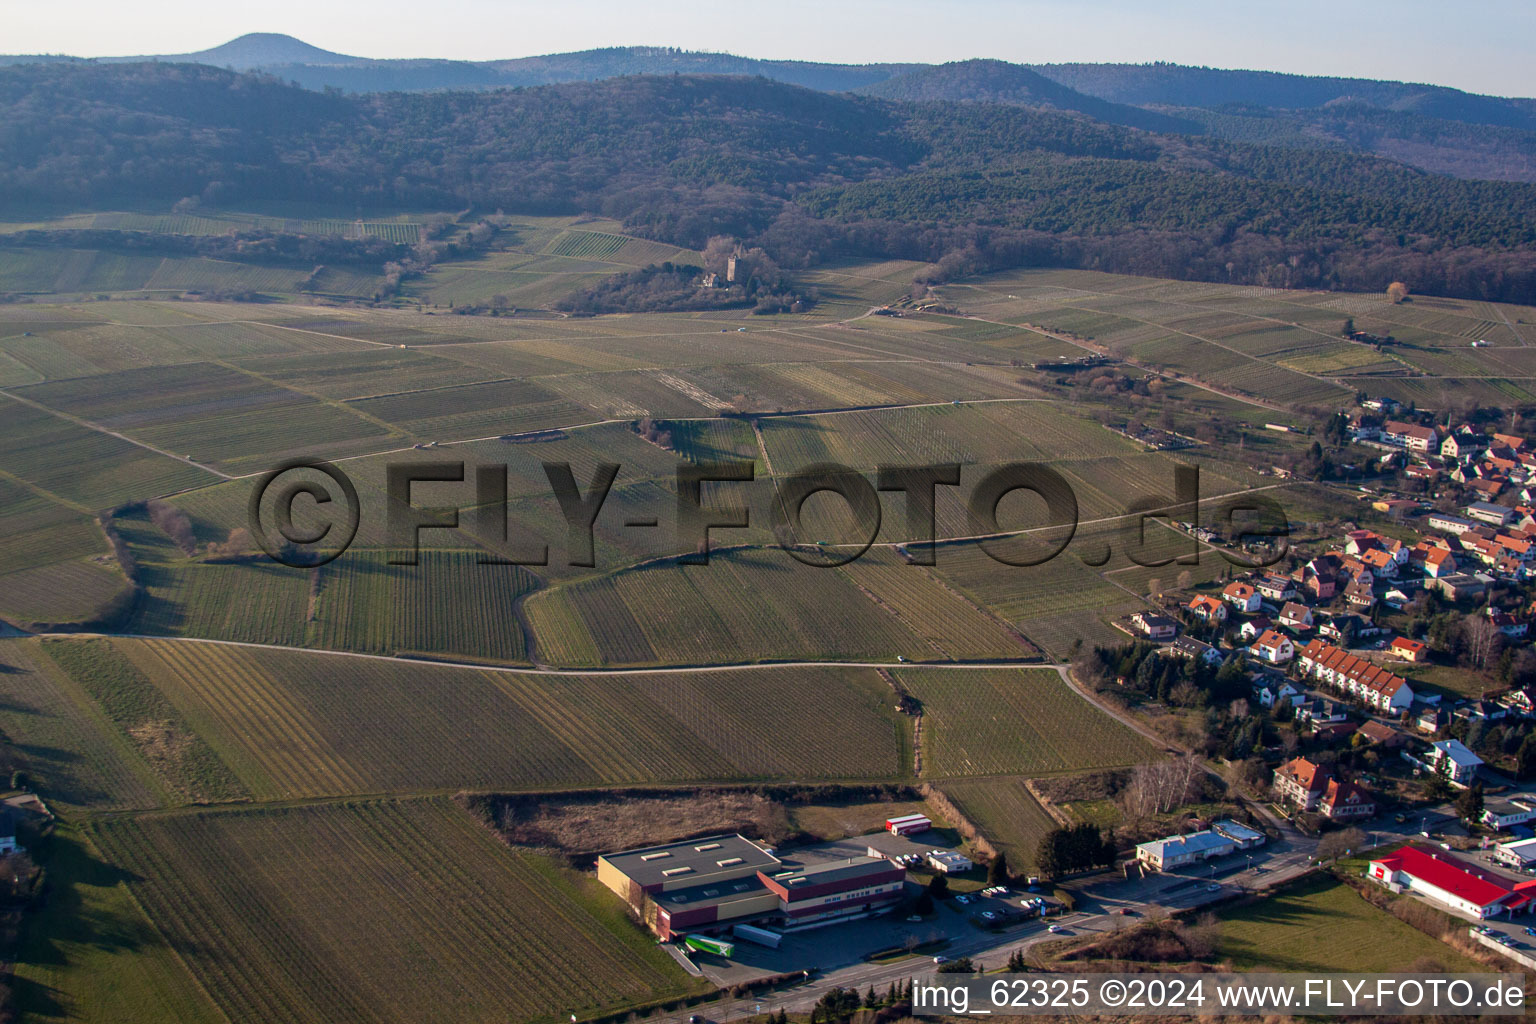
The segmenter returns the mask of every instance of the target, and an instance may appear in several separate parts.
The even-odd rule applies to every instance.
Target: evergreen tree
[[[1470,823],[1475,824],[1479,821],[1482,815],[1484,806],[1484,793],[1481,781],[1474,781],[1471,786],[1458,797],[1456,806],[1463,819]]]
[[[1536,731],[1527,734],[1518,749],[1517,756],[1517,773],[1520,778],[1525,779],[1536,775]]]

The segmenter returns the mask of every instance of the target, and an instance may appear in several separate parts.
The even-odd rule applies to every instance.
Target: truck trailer
[[[729,959],[734,955],[734,944],[728,941],[695,935],[686,935],[683,940],[685,946],[698,951],[714,954]]]
[[[733,936],[737,939],[746,941],[769,948],[778,949],[783,937],[781,934],[746,924],[737,924],[732,929]]]

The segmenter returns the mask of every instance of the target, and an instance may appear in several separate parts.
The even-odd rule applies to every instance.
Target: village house
[[[1313,811],[1325,790],[1330,777],[1328,769],[1304,757],[1298,757],[1284,763],[1276,769],[1273,778],[1273,788],[1278,799],[1283,803],[1291,804],[1303,811]]]
[[[1536,714],[1536,687],[1529,686],[1512,690],[1498,698],[1500,703],[1514,713],[1527,717],[1531,717]]]
[[[1317,803],[1317,811],[1331,820],[1338,821],[1361,820],[1373,817],[1376,812],[1376,803],[1370,793],[1354,783],[1331,778]]]
[[[1253,584],[1242,581],[1234,581],[1226,586],[1222,592],[1223,599],[1239,612],[1246,614],[1252,614],[1257,612],[1261,609],[1262,603],[1261,595]]]
[[[1206,664],[1216,665],[1221,663],[1224,659],[1220,650],[1212,645],[1189,636],[1182,636],[1173,642],[1167,649],[1170,654],[1181,657],[1195,658]]]
[[[1365,575],[1361,575],[1349,583],[1345,590],[1345,601],[1352,607],[1368,612],[1375,604],[1374,588]]]
[[[1386,649],[1387,654],[1402,660],[1414,663],[1420,663],[1428,659],[1428,649],[1426,644],[1422,642],[1403,637],[1395,637]]]
[[[1426,546],[1422,558],[1422,568],[1425,575],[1437,579],[1457,573],[1458,564],[1454,554],[1447,548],[1435,546]]]
[[[1403,447],[1409,450],[1423,453],[1438,452],[1440,444],[1439,435],[1433,427],[1427,427],[1389,419],[1383,426],[1382,439],[1385,443]]]
[[[1284,664],[1292,660],[1295,655],[1295,648],[1290,637],[1278,631],[1271,629],[1262,634],[1249,650],[1253,656],[1264,662],[1275,665]]]
[[[1297,593],[1294,582],[1289,577],[1271,575],[1260,578],[1255,585],[1263,598],[1278,604],[1293,600]]]
[[[1403,555],[1401,563],[1394,553],[1384,548],[1374,548],[1364,552],[1359,556],[1361,561],[1377,580],[1390,580],[1396,578],[1402,563],[1406,561],[1407,549],[1400,545],[1398,549]]]
[[[1191,616],[1206,622],[1216,624],[1224,623],[1228,615],[1228,608],[1222,601],[1207,595],[1198,595],[1187,602],[1186,609]]]
[[[1459,460],[1474,456],[1486,446],[1485,441],[1475,436],[1463,435],[1458,432],[1449,435],[1441,442],[1439,453],[1442,458],[1449,460]]]
[[[1254,700],[1263,708],[1273,708],[1276,704],[1289,701],[1294,708],[1305,702],[1305,693],[1279,674],[1266,671],[1265,675],[1254,684],[1253,691]]]
[[[1341,566],[1337,557],[1332,555],[1324,555],[1311,560],[1293,572],[1293,578],[1317,601],[1326,601],[1332,599],[1337,591]]]
[[[1250,643],[1274,625],[1268,616],[1258,615],[1247,620],[1238,628],[1239,637],[1245,642]]]
[[[1384,628],[1376,625],[1368,619],[1353,613],[1341,613],[1333,616],[1319,628],[1318,632],[1321,637],[1347,646],[1368,637],[1387,632]]]
[[[1178,633],[1178,623],[1172,618],[1148,611],[1137,611],[1130,616],[1130,621],[1134,629],[1146,638],[1156,641],[1170,640]]]
[[[1434,742],[1425,759],[1429,766],[1452,782],[1461,785],[1469,785],[1484,761],[1459,741],[1453,738]]]
[[[1524,639],[1528,631],[1528,623],[1517,620],[1507,612],[1490,607],[1486,611],[1486,615],[1492,623],[1505,637],[1514,640]]]
[[[1389,726],[1373,719],[1363,723],[1357,731],[1363,738],[1362,742],[1388,749],[1399,747],[1406,741],[1403,734]]]
[[[1288,602],[1283,607],[1278,618],[1278,623],[1282,626],[1299,632],[1312,629],[1314,625],[1313,610],[1308,606],[1295,602]]]
[[[1347,720],[1348,716],[1343,706],[1335,701],[1322,698],[1315,698],[1302,704],[1297,710],[1297,719],[1301,722],[1312,725],[1315,727],[1340,722]]]

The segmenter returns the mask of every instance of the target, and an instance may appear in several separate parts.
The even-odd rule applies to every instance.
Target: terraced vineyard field
[[[1132,764],[1157,756],[1145,739],[1104,713],[1066,685],[1054,669],[947,670],[943,669],[901,668],[894,673],[924,705],[923,758],[925,776],[933,778],[1005,774],[1043,774]]]
[[[115,645],[104,639],[85,639],[74,641],[44,640],[39,656],[64,674],[94,701],[125,743],[147,762],[165,790],[186,801],[222,801],[246,799],[248,792],[200,734],[197,722],[168,701],[159,688]]]
[[[903,771],[906,725],[890,708],[890,691],[872,670],[773,669],[620,676],[540,676],[409,662],[172,641],[115,640],[113,646],[149,679],[254,795],[266,799],[403,791],[455,791],[462,788],[516,790],[668,781],[895,777]],[[793,745],[780,743],[777,723],[788,705],[803,717]]]
[[[39,640],[0,639],[0,726],[18,756],[19,767],[29,773],[50,802],[64,808],[113,810],[160,807],[168,798],[164,788],[135,749],[78,683],[42,654]]]
[[[15,482],[0,477],[0,574],[64,561],[102,552],[105,547],[105,539],[91,517],[58,502],[50,500]]]
[[[1088,567],[1074,554],[1076,538],[1067,552],[1041,565],[1019,567],[996,562],[977,544],[943,545],[936,553],[938,576],[976,602],[1010,622],[1055,657],[1065,657],[1073,639],[1103,637],[1105,628],[1099,618],[1128,612],[1144,606],[1137,594],[1126,591],[1098,572]],[[1096,543],[1085,537],[1081,550],[1091,552]],[[1037,626],[1048,625],[1037,634]]]
[[[1028,874],[1036,869],[1035,857],[1040,839],[1059,824],[1025,787],[1023,779],[990,778],[981,780],[955,780],[943,782],[941,789],[982,832],[989,841],[1006,855],[1010,871]]]
[[[618,253],[629,240],[624,236],[593,231],[569,230],[560,234],[542,250],[545,254],[586,259],[604,259]]]
[[[117,601],[128,586],[128,581],[115,566],[94,560],[73,560],[42,565],[0,576],[0,617],[15,625],[32,629],[92,621],[111,602]]]
[[[512,851],[448,802],[428,800],[194,813],[99,820],[90,827],[91,838],[113,862],[134,873],[128,887],[174,948],[197,951],[187,962],[199,982],[230,1021],[274,1022],[413,1021],[546,1021],[567,1013],[590,1014],[689,990],[697,984],[627,922],[614,902],[544,859]]]
[[[0,469],[63,499],[91,509],[101,509],[148,495],[171,492],[212,482],[215,478],[207,471],[148,450],[121,439],[88,428],[7,397],[0,397],[0,433],[7,441],[0,449]]]
[[[706,664],[722,660],[722,652],[729,652],[729,661],[892,659],[898,654],[914,660],[932,660],[940,655],[893,615],[863,595],[845,575],[797,563],[783,552],[771,550],[712,556],[709,566],[668,565],[621,573],[607,582],[573,583],[561,600],[542,593],[530,599],[524,608],[545,660],[596,656],[597,664]],[[654,660],[635,662],[649,650]],[[591,663],[571,661],[576,668]]]
[[[387,552],[352,552],[321,570],[313,629],[314,644],[324,648],[390,654],[405,652],[455,654],[502,661],[523,660],[525,653],[523,632],[515,611],[517,600],[535,587],[537,580],[520,567],[479,564],[479,552],[424,552],[418,566],[390,565]]]
[[[1038,657],[1038,651],[1014,630],[944,585],[931,568],[907,564],[888,549],[875,549],[840,569],[873,600],[889,611],[933,648],[940,656],[960,660],[1016,659]]]
[[[537,384],[519,379],[450,387],[355,401],[347,404],[362,414],[389,422],[417,436],[431,440],[455,440],[572,425],[597,419],[590,411]]]
[[[763,421],[763,433],[775,468],[784,473],[818,462],[832,462],[864,470],[880,465],[959,463],[1001,464],[1005,462],[1131,454],[1138,448],[1094,422],[1064,414],[1059,406],[1032,402],[996,402],[776,418]]]

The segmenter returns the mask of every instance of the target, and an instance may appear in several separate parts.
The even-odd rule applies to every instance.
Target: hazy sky
[[[987,56],[1019,62],[1168,60],[1181,63],[1429,82],[1502,95],[1536,96],[1536,0],[1352,2],[1348,0],[1299,0],[1261,5],[1241,0],[1169,0],[1161,4],[1128,0],[614,0],[434,0],[274,0],[225,6],[206,0],[148,0],[134,5],[117,0],[0,0],[0,53],[64,52],[81,56],[187,52],[207,48],[249,31],[285,32],[329,50],[371,57],[505,58],[613,45],[667,45],[753,56],[848,62],[903,61],[937,62]]]

